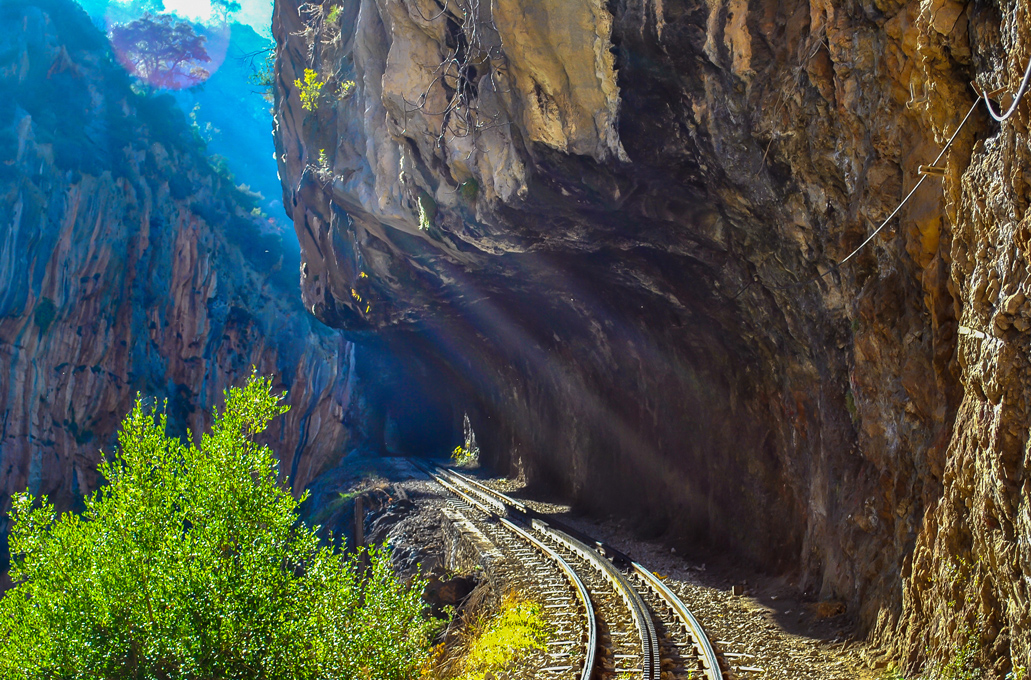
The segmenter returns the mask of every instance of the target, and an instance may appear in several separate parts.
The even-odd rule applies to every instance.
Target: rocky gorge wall
[[[47,494],[59,509],[72,508],[99,483],[96,467],[104,450],[110,453],[118,425],[139,392],[156,404],[164,399],[176,433],[198,432],[228,386],[242,383],[253,368],[275,376],[277,389],[288,391],[289,413],[274,422],[267,439],[282,461],[281,475],[299,491],[341,455],[350,438],[345,416],[361,402],[355,388],[353,346],[302,309],[296,286],[297,266],[277,252],[282,246],[251,213],[249,198],[211,168],[172,98],[136,93],[109,51],[106,39],[72,1],[41,0],[0,4],[0,511],[7,511],[11,493]]]
[[[643,530],[679,543],[705,541],[760,566],[798,576],[798,588],[815,599],[841,599],[857,622],[909,669],[945,661],[969,645],[998,678],[1031,654],[1026,585],[1031,569],[1028,451],[1027,106],[1001,127],[976,110],[943,160],[945,178],[925,182],[894,223],[845,266],[834,269],[900,202],[975,101],[968,81],[1015,90],[1030,55],[1027,4],[936,0],[674,0],[327,0],[321,4],[276,0],[277,146],[287,205],[302,243],[304,303],[321,319],[358,337],[374,333],[391,338],[448,376],[449,397],[469,412],[485,459],[494,467],[559,487],[584,506],[637,516]],[[296,83],[308,69],[324,86],[306,110]]]

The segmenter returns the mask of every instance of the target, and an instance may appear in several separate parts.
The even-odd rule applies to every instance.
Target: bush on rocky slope
[[[367,552],[368,570],[360,570],[361,554],[346,558],[320,545],[315,530],[297,522],[298,501],[277,481],[277,462],[269,448],[254,441],[272,419],[288,410],[272,392],[272,380],[253,376],[245,387],[228,390],[224,412],[214,414],[214,425],[197,446],[165,435],[167,416],[148,413],[140,399],[121,426],[119,451],[100,468],[109,485],[88,497],[84,514],[56,517],[52,506],[25,493],[16,499],[11,539],[13,588],[0,601],[0,677],[43,678],[150,678],[173,677],[234,678],[409,678],[425,659],[429,631],[421,613],[421,582],[399,584],[390,567],[389,553],[373,549]]]

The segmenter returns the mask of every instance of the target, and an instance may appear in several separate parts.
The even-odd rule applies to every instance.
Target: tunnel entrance
[[[463,441],[462,411],[457,404],[457,394],[450,378],[429,366],[414,355],[386,345],[360,345],[357,349],[357,373],[368,402],[370,416],[365,424],[371,444],[386,456],[436,457],[445,456]]]

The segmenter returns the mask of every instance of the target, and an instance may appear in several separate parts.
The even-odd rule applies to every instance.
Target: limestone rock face
[[[1027,342],[1027,105],[1002,127],[977,110],[942,160],[946,177],[926,180],[893,223],[848,263],[835,269],[896,208],[975,101],[968,81],[1015,90],[1031,52],[1025,7],[1015,2],[773,0],[494,0],[330,0],[320,5],[277,0],[273,27],[278,44],[277,146],[287,205],[302,243],[304,302],[321,320],[355,334],[388,336],[452,376],[487,462],[541,484],[557,484],[584,506],[638,516],[643,531],[723,546],[755,564],[797,576],[800,589],[815,599],[842,599],[851,615],[909,667],[944,660],[973,639],[993,673],[1006,674],[1012,660],[1031,657],[1026,585],[1031,569],[1028,479]],[[307,68],[325,84],[313,110],[302,108],[298,86]]]
[[[290,412],[275,422],[267,440],[282,458],[282,476],[300,490],[322,469],[336,461],[349,436],[344,422],[354,386],[352,345],[308,315],[295,297],[296,268],[283,253],[268,251],[281,242],[266,232],[233,184],[210,169],[171,99],[137,95],[107,51],[106,41],[76,4],[62,0],[0,4],[0,271],[0,509],[7,510],[12,492],[44,493],[63,510],[73,506],[98,485],[96,467],[104,450],[111,452],[117,427],[138,393],[166,403],[175,432],[198,431],[228,385],[242,384],[252,369],[276,376],[278,389],[289,391]]]

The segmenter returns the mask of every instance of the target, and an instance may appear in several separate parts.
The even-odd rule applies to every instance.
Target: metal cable
[[[979,103],[983,101],[990,116],[998,122],[1005,122],[1014,114],[1031,81],[1031,59],[1029,59],[1022,81],[1008,110],[1003,114],[997,114],[990,101],[988,91],[983,91],[980,97],[976,99],[955,131],[931,165],[936,165],[941,160],[971,116]],[[925,174],[918,181],[891,214],[856,248],[848,255],[825,272],[804,281],[783,286],[770,285],[766,287],[777,290],[784,290],[803,287],[809,284],[824,278],[832,272],[836,271],[854,257],[877,236],[900,211],[929,176]],[[733,296],[735,300],[748,290],[757,279],[753,280]]]
[[[857,247],[843,259],[824,272],[803,281],[781,286],[773,285],[767,285],[767,289],[780,290],[789,290],[803,287],[822,279],[839,269],[854,257],[878,235],[901,210],[924,182],[929,175],[923,175],[887,218]],[[964,126],[969,120],[981,100],[977,98],[954,132],[931,165],[937,165],[951,146]],[[750,288],[759,278],[753,276],[753,280],[746,285],[730,299],[735,300]],[[1025,86],[1028,81],[1025,77]]]
[[[914,194],[921,185],[927,179],[928,175],[923,175],[917,183],[906,196],[898,206],[864,242],[835,266],[839,267],[847,262],[852,258],[876,236],[898,213]],[[941,160],[971,116],[979,103],[979,100],[975,100],[968,112],[941,151],[931,164],[932,166],[936,165]]]
[[[1026,90],[1031,79],[1031,59],[1029,59],[1024,75],[1019,88],[1010,107],[1005,114],[996,114],[990,101],[987,91],[983,92],[982,96],[989,114],[992,118],[1001,123],[1010,118],[1016,110]]]

